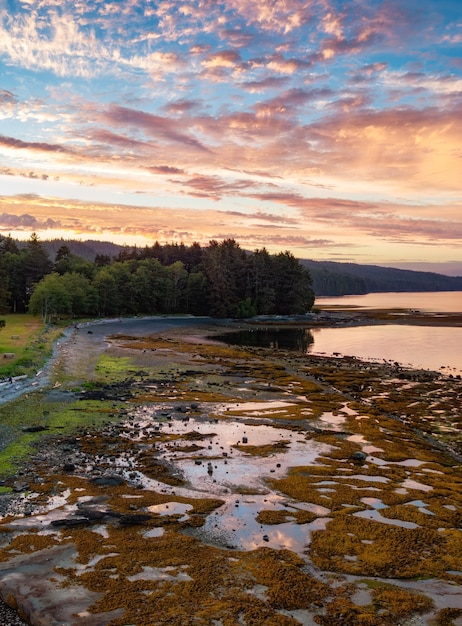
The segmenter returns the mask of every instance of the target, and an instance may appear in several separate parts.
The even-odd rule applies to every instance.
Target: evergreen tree
[[[311,310],[314,302],[314,294],[311,287],[311,279],[309,271],[300,264],[289,251],[278,253],[274,258],[275,276],[276,300],[276,312],[282,315],[303,314]]]
[[[266,249],[264,248],[260,250],[256,250],[249,260],[251,268],[251,275],[252,279],[250,288],[250,292],[258,314],[263,315],[268,315],[275,312],[275,290],[274,286],[275,280],[275,269],[273,259]]]
[[[246,265],[246,254],[232,238],[219,243],[212,240],[204,254],[202,265],[203,271],[208,280],[210,288],[210,297],[211,315],[217,317],[236,317],[238,302],[246,297],[244,280]]]
[[[201,316],[206,315],[210,315],[210,291],[207,279],[203,273],[199,271],[189,273],[185,290],[186,306],[186,312],[195,315]]]
[[[52,268],[52,264],[45,250],[36,233],[34,232],[27,243],[25,250],[21,253],[26,290],[27,297],[31,294],[34,286],[46,275],[50,273]]]

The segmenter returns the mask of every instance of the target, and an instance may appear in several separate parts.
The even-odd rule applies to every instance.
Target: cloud
[[[205,67],[216,68],[214,67],[223,68],[234,68],[240,65],[241,61],[241,57],[236,51],[232,50],[227,50],[214,53],[210,53],[202,62]]]
[[[184,185],[193,189],[195,195],[206,197],[212,197],[218,200],[224,194],[229,195],[236,194],[242,190],[246,190],[250,188],[255,188],[256,184],[252,181],[247,179],[236,180],[230,181],[226,181],[217,176],[204,176],[198,175],[185,181]]]
[[[54,10],[49,10],[45,22],[35,9],[19,15],[14,15],[4,11],[0,11],[0,53],[7,56],[12,64],[17,65],[30,69],[41,69],[52,70],[57,76],[74,76],[89,77],[99,73],[108,66],[108,61],[112,56],[112,51],[100,42],[91,31],[85,33],[80,29],[78,23],[71,14],[61,14]]]
[[[20,150],[24,149],[45,152],[57,152],[65,154],[73,154],[73,151],[61,145],[51,144],[44,142],[28,142],[11,137],[0,135],[0,145]]]
[[[269,70],[283,74],[292,75],[299,71],[309,68],[313,65],[310,60],[302,59],[294,57],[290,58],[286,58],[279,54],[271,56],[266,62],[266,66]]]
[[[288,77],[276,76],[269,76],[260,80],[255,80],[241,83],[240,86],[249,91],[253,93],[257,93],[262,92],[273,89],[277,89],[284,86],[288,84],[289,80]]]
[[[240,234],[239,239],[240,247],[272,246],[276,246],[281,249],[308,248],[306,249],[319,248],[325,248],[338,245],[333,240],[325,239],[315,239],[308,236],[299,235],[281,234],[272,235],[264,234],[253,234]],[[211,239],[222,240],[235,237],[232,231],[220,231]],[[347,247],[350,247],[349,244],[343,244]]]
[[[261,221],[272,225],[276,224],[281,225],[288,225],[293,226],[300,225],[300,219],[290,217],[283,215],[265,212],[258,210],[256,212],[248,213],[237,211],[225,211],[226,214],[233,217],[237,217],[243,220],[249,221],[256,224]],[[262,224],[258,224],[258,226],[263,226]]]
[[[425,216],[429,209],[434,213],[439,207],[396,204],[373,202],[366,202],[336,198],[307,198],[298,194],[282,193],[260,193],[253,196],[259,200],[273,202],[297,209],[304,220],[320,223],[330,224],[359,233],[360,232],[382,239],[393,241],[403,241],[417,244],[446,241],[456,243],[462,240],[462,219],[455,220],[450,218],[450,210],[436,218],[429,218]]]
[[[158,165],[160,166],[154,166],[148,167],[149,171],[155,174],[167,175],[171,175],[175,174],[176,175],[185,174],[187,173],[183,170],[175,167],[163,165]]]
[[[2,107],[10,105],[15,103],[16,102],[16,98],[13,93],[7,90],[1,89],[0,89],[0,106]]]
[[[254,2],[254,0],[228,0],[227,4],[243,17],[248,24],[258,25],[258,27],[264,31],[274,31],[286,34],[300,28],[307,23],[312,15],[312,8],[316,2],[308,0],[289,0],[286,2],[274,2],[271,0],[259,0],[259,2]]]
[[[188,114],[196,110],[202,105],[198,100],[180,99],[172,102],[169,102],[162,107],[168,115],[179,115]]]
[[[188,147],[201,152],[209,150],[201,142],[194,137],[186,134],[179,131],[177,122],[169,118],[156,115],[117,105],[111,105],[99,115],[102,121],[113,125],[136,129],[138,132],[143,131],[153,138],[159,138],[165,141],[182,144],[184,147]]]
[[[144,147],[144,142],[122,135],[114,133],[104,129],[95,129],[90,132],[88,139],[108,145],[120,148],[135,149],[139,149]]]
[[[0,213],[0,229],[5,230],[15,229],[16,230],[52,229],[58,227],[59,223],[50,218],[39,220],[35,216],[28,214],[15,215],[6,213]]]

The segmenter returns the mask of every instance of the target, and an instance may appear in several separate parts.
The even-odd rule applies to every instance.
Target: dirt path
[[[158,317],[104,320],[95,321],[68,327],[63,332],[63,336],[54,344],[52,357],[34,377],[16,377],[5,383],[0,384],[0,405],[5,404],[27,393],[53,386],[60,380],[64,380],[68,385],[79,384],[83,381],[92,380],[95,375],[95,368],[101,354],[109,348],[110,344],[107,340],[108,336],[120,334],[135,336],[146,336],[174,328],[183,328],[211,323],[210,318],[194,318],[187,317]]]

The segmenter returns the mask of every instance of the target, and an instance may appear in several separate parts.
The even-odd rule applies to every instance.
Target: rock
[[[187,406],[185,405],[179,405],[175,406],[175,411],[183,413],[185,413],[189,410]]]
[[[122,515],[119,519],[119,524],[124,526],[131,525],[140,525],[145,523],[151,520],[152,516],[148,514],[139,513],[135,514],[130,514]]]
[[[22,481],[15,481],[12,486],[12,490],[17,493],[25,491],[28,491],[30,488],[29,483]]]
[[[91,480],[89,481],[99,486],[116,486],[121,485],[125,483],[124,479],[120,476],[116,475],[104,475],[89,479]]]
[[[355,451],[350,457],[351,460],[355,462],[357,462],[364,463],[367,458],[367,454],[361,451]]]
[[[45,426],[41,425],[36,425],[32,426],[26,427],[22,429],[22,432],[29,433],[41,432],[42,431],[47,430],[47,428]]]
[[[65,518],[53,520],[51,522],[51,526],[56,527],[70,527],[68,528],[79,526],[87,525],[91,522],[88,518],[84,517],[78,517],[72,518]]]

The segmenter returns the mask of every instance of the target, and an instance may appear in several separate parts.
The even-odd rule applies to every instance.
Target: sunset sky
[[[0,0],[0,233],[27,240],[33,230],[43,239],[57,238],[97,239],[132,245],[172,242],[200,243],[234,237],[244,249],[290,250],[296,257],[427,269],[462,275],[462,0],[130,0],[107,2],[100,0]]]

